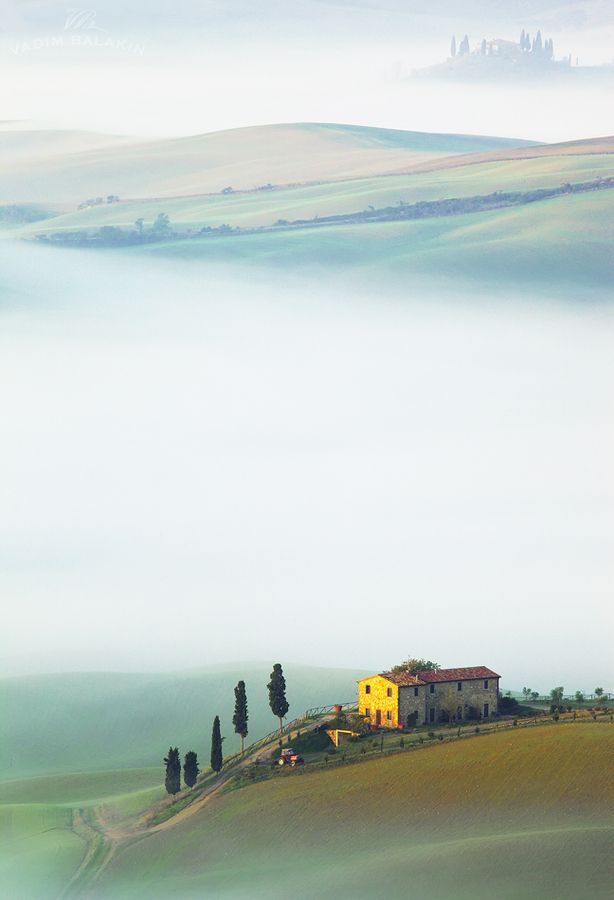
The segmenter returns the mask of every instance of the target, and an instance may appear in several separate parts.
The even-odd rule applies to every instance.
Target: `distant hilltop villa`
[[[363,678],[358,683],[358,700],[359,714],[367,719],[373,727],[403,728],[445,722],[488,719],[497,714],[500,675],[484,666],[461,668],[424,670],[414,671],[397,669]]]
[[[540,29],[533,37],[523,29],[518,42],[498,38],[490,40],[483,39],[471,47],[468,35],[466,35],[457,46],[456,36],[452,37],[449,61],[460,60],[467,56],[480,57],[495,57],[499,59],[505,59],[522,64],[542,65],[555,64],[571,65],[572,59],[571,54],[563,59],[557,62],[555,58],[553,38],[544,39]]]
[[[425,77],[465,79],[480,79],[526,77],[534,79],[565,73],[586,73],[612,77],[614,67],[607,65],[580,67],[578,58],[570,54],[556,58],[553,37],[544,36],[540,29],[533,33],[523,29],[517,41],[501,38],[485,38],[475,41],[467,34],[458,40],[456,35],[452,37],[447,58],[444,62],[414,71],[413,77]]]

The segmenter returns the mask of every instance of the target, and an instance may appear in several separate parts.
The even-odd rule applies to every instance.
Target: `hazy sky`
[[[323,3],[312,0],[290,3],[231,3],[129,4],[108,1],[73,13],[57,3],[8,3],[0,36],[0,84],[5,86],[1,113],[4,119],[29,120],[49,127],[80,128],[133,134],[180,135],[254,124],[295,121],[330,121],[424,130],[484,133],[554,141],[614,132],[610,85],[565,86],[465,87],[419,84],[406,80],[412,69],[440,61],[447,55],[452,32],[470,32],[472,44],[484,36],[517,38],[522,26],[553,35],[558,55],[571,53],[585,64],[614,62],[614,18],[605,3],[557,3],[527,4],[465,3],[438,4],[447,15],[432,15],[431,4]]]
[[[489,664],[505,674],[507,683],[549,687],[553,679],[591,689],[595,680],[611,684],[613,485],[611,310],[601,306],[569,307],[505,298],[442,297],[410,290],[401,298],[359,294],[294,278],[261,280],[196,268],[179,273],[171,266],[4,245],[0,248],[1,326],[0,590],[5,602],[0,652],[5,672],[101,668],[139,669],[193,666],[239,658],[273,659],[380,668],[416,651],[447,664]]]

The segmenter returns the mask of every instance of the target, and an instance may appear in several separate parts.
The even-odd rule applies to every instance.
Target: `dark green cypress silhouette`
[[[222,768],[223,764],[222,747],[222,741],[219,716],[216,715],[214,719],[212,733],[211,756],[211,767],[215,772],[219,772]]]
[[[197,753],[193,751],[188,751],[186,754],[183,767],[185,784],[189,787],[193,787],[196,783],[199,772]]]
[[[168,793],[174,795],[180,791],[181,787],[181,763],[178,748],[169,747],[168,756],[163,760],[166,766],[165,787]]]
[[[248,713],[245,682],[240,680],[234,689],[235,697],[235,708],[233,718],[233,724],[236,733],[240,735],[241,741],[241,753],[243,756],[244,750],[244,740],[248,733],[247,723],[248,721]]]
[[[289,709],[289,705],[286,698],[286,684],[281,664],[275,663],[273,669],[268,686],[270,707],[274,715],[278,717],[279,721],[279,731],[281,737],[283,729],[283,718],[287,713]]]

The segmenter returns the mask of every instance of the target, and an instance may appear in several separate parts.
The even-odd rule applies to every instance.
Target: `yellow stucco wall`
[[[377,711],[381,711],[381,719],[380,724],[385,727],[398,728],[398,686],[379,675],[375,675],[358,681],[359,693],[358,700],[359,714],[368,717],[372,725],[377,724]],[[370,693],[367,693],[367,686],[370,686]],[[390,712],[390,719],[386,716]],[[389,691],[391,695],[387,696]]]

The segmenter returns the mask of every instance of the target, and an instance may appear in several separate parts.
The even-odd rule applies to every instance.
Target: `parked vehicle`
[[[278,760],[278,765],[283,766],[288,765],[293,767],[295,766],[304,764],[304,759],[298,754],[296,754],[292,748],[282,749],[280,758]]]

